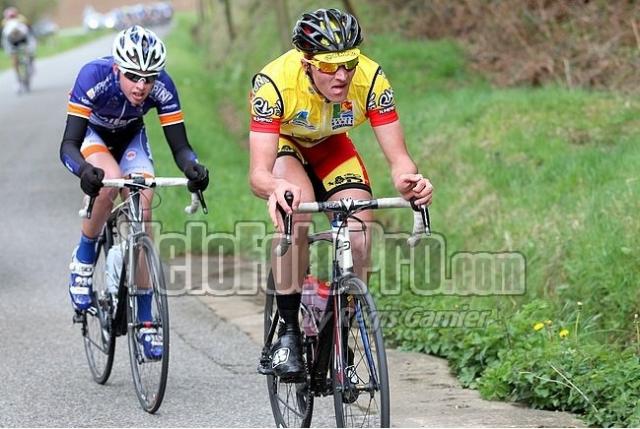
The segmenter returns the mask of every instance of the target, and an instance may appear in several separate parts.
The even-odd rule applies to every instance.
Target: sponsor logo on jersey
[[[157,81],[152,89],[151,93],[151,97],[156,100],[161,104],[166,104],[173,99],[173,95],[161,82]]]
[[[374,110],[376,107],[376,100],[377,96],[375,92],[372,91],[369,95],[367,102],[367,110]]]
[[[352,102],[348,100],[340,103],[334,103],[333,106],[331,125],[332,130],[347,127],[352,127],[354,123],[354,118],[353,107]]]
[[[380,113],[382,114],[390,112],[395,110],[395,104],[393,90],[389,88],[384,90],[380,96],[378,104],[380,108]]]
[[[252,100],[252,108],[254,116],[263,118],[267,117],[278,116],[278,117],[282,116],[282,105],[279,99],[274,106],[271,106],[268,101],[260,97],[254,97]]]
[[[177,109],[179,107],[177,103],[173,103],[168,105],[162,106],[162,110],[163,112],[167,111],[171,111]]]
[[[331,187],[338,186],[345,184],[356,183],[360,183],[360,184],[364,183],[363,177],[359,174],[353,173],[347,173],[345,174],[336,176],[333,181],[330,181],[329,184]]]
[[[91,100],[95,100],[99,96],[107,91],[109,87],[113,82],[113,77],[110,75],[101,81],[96,83],[93,87],[86,91],[86,96]]]
[[[115,129],[124,127],[133,122],[139,120],[137,117],[128,119],[123,119],[106,117],[98,114],[94,111],[91,116],[90,122],[103,127],[111,129]]]
[[[379,106],[383,108],[386,108],[391,106],[395,104],[394,101],[394,97],[393,90],[389,88],[385,90],[384,90],[380,96],[379,101]]]
[[[293,125],[302,127],[309,130],[315,130],[318,129],[311,124],[308,119],[309,112],[305,110],[297,112],[295,116],[295,117],[288,122]]]
[[[136,158],[137,154],[135,150],[130,150],[126,152],[125,156],[126,160],[131,161]]]
[[[257,75],[254,80],[253,91],[255,93],[263,86],[270,81],[267,78],[262,75]]]

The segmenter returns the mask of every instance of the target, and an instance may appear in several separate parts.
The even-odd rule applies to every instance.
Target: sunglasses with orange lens
[[[308,62],[319,70],[324,73],[332,74],[337,72],[340,67],[344,67],[348,72],[356,68],[359,62],[359,58],[357,57],[353,59],[345,62],[335,63],[329,63],[311,59],[305,60]]]

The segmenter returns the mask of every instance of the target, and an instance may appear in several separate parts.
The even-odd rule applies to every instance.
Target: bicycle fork
[[[344,399],[348,402],[352,402],[356,399],[360,391],[367,391],[372,397],[375,391],[379,390],[379,384],[376,365],[367,328],[367,322],[364,318],[360,302],[356,300],[352,303],[347,303],[348,297],[354,299],[352,295],[339,294],[334,300],[341,299],[345,305],[340,305],[341,310],[334,313],[334,333],[335,337],[334,346],[334,367],[338,386],[342,393],[348,396]],[[354,312],[358,331],[362,342],[362,346],[367,364],[366,366],[370,380],[364,385],[357,386],[363,381],[357,373],[355,355],[359,346],[356,341],[353,351],[348,347],[349,335]],[[351,358],[348,353],[352,353]]]

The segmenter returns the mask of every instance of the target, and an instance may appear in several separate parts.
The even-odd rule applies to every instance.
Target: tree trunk
[[[288,9],[286,0],[278,0],[276,2],[277,25],[278,25],[281,43],[283,51],[288,51],[291,47],[291,33],[292,29],[288,13]]]
[[[343,0],[343,6],[345,10],[345,11],[349,13],[357,18],[357,15],[351,1],[349,0]]]
[[[235,38],[235,30],[233,24],[232,18],[231,7],[229,0],[220,0],[224,2],[225,14],[229,36],[229,37],[232,42]]]

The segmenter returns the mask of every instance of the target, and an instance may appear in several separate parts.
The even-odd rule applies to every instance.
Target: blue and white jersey
[[[156,108],[158,113],[161,125],[165,126],[180,123],[184,120],[176,88],[170,76],[164,70],[159,74],[149,95],[140,106],[134,106],[126,97],[120,88],[118,73],[113,69],[114,59],[110,56],[97,59],[86,64],[80,71],[70,95],[67,114],[88,119],[89,123],[106,129],[115,130],[123,129],[129,125],[140,120],[151,108]]]

